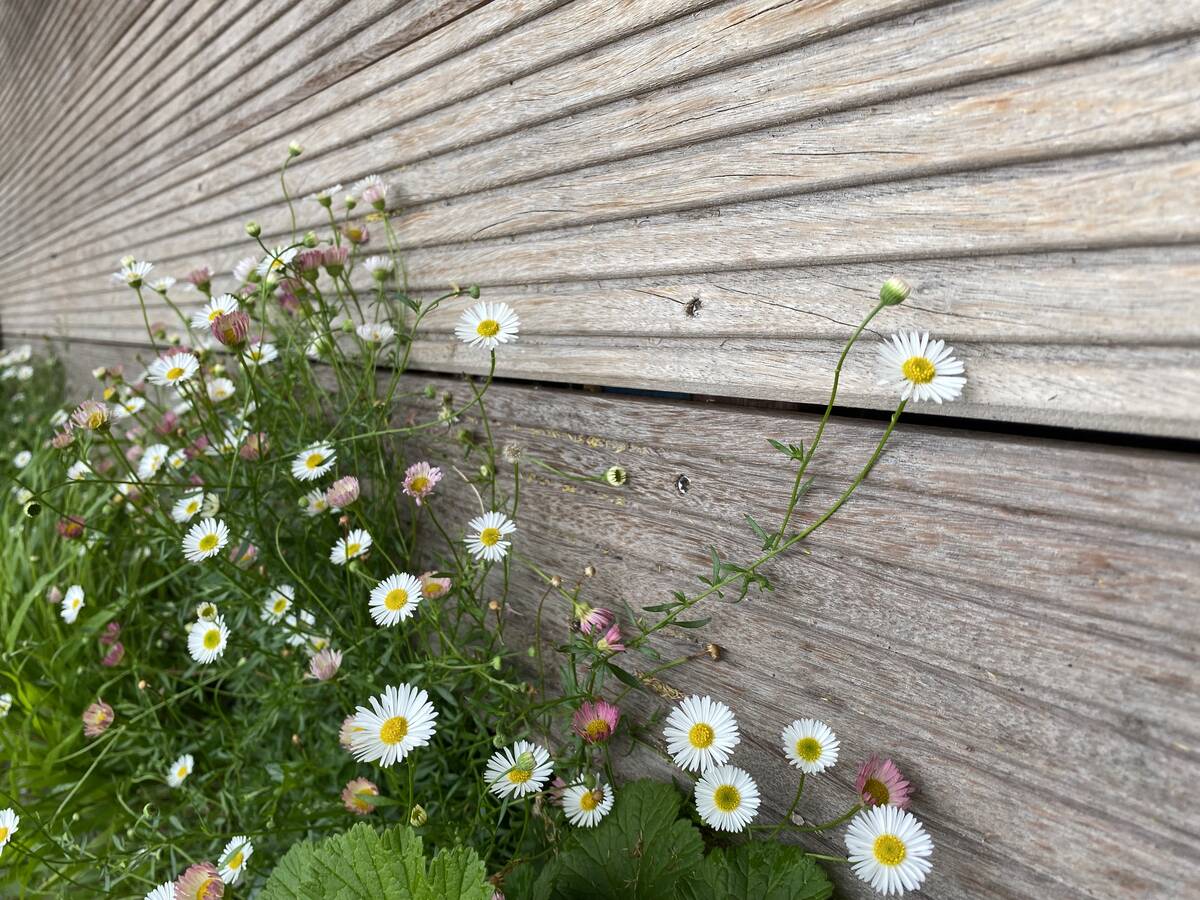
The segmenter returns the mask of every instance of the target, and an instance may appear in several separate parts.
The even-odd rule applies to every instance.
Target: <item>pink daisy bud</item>
[[[621,635],[619,625],[613,624],[608,629],[603,636],[598,639],[596,643],[596,648],[602,652],[610,653],[617,653],[622,652],[626,649],[621,640]]]
[[[911,786],[891,759],[882,760],[877,756],[873,755],[860,766],[856,778],[855,789],[861,795],[863,806],[890,805],[905,809],[910,805]]]
[[[352,747],[351,740],[353,735],[359,728],[354,723],[355,716],[352,714],[345,717],[339,731],[339,743],[347,752],[351,751]]]
[[[303,273],[316,273],[324,262],[324,251],[317,249],[304,250],[299,254],[295,261],[296,268]]]
[[[111,621],[106,627],[99,639],[101,644],[106,646],[110,646],[116,642],[120,635],[122,628],[119,622]]]
[[[51,446],[55,449],[63,449],[70,445],[74,439],[74,435],[69,422],[68,427],[61,431],[57,432],[51,440]]]
[[[156,425],[155,430],[160,434],[165,435],[173,433],[179,425],[179,418],[177,414],[172,411],[168,410],[163,415],[161,419]]]
[[[56,525],[56,530],[61,537],[72,540],[81,538],[84,533],[86,520],[82,517],[78,516],[68,516],[60,518]]]
[[[428,462],[422,461],[409,466],[405,473],[403,484],[403,492],[414,499],[416,505],[421,506],[424,498],[430,495],[443,476],[440,468],[430,466]]]
[[[202,455],[209,445],[209,438],[205,435],[201,435],[191,444],[184,451],[188,459],[195,459]]]
[[[418,577],[421,584],[422,594],[426,599],[435,599],[444,596],[450,589],[452,585],[451,579],[442,577],[436,577],[433,572],[425,572]]]
[[[201,266],[189,272],[185,279],[201,292],[206,294],[209,292],[213,273],[208,266]]]
[[[326,500],[332,506],[339,509],[345,508],[357,500],[359,496],[359,483],[357,478],[353,476],[346,476],[335,481],[328,489],[326,493]]]
[[[359,777],[349,781],[341,793],[341,798],[345,807],[348,811],[357,815],[364,816],[373,812],[375,807],[367,798],[379,796],[379,788],[368,779]]]
[[[249,434],[239,451],[240,458],[250,461],[258,460],[266,455],[269,449],[269,444],[266,433],[261,432]]]
[[[210,330],[214,338],[226,346],[234,347],[240,345],[245,339],[250,327],[249,315],[240,309],[230,313],[217,315],[210,324]]]
[[[342,652],[326,648],[313,656],[310,661],[310,676],[319,681],[323,682],[332,680],[340,668],[342,661]]]
[[[82,715],[84,735],[90,738],[97,737],[110,727],[114,719],[113,709],[101,699],[88,706]]]
[[[330,275],[339,275],[343,270],[349,254],[349,249],[345,247],[329,247],[323,253],[323,262],[326,269]]]
[[[190,866],[175,882],[175,900],[219,900],[223,895],[225,886],[215,865],[207,861]]]
[[[364,203],[371,205],[377,209],[383,210],[388,190],[387,184],[381,181],[374,181],[362,191],[361,197]]]
[[[122,643],[118,640],[102,659],[101,664],[106,667],[115,667],[122,661],[125,651]]]
[[[235,543],[231,548],[229,558],[230,562],[243,567],[250,565],[256,557],[259,549],[252,543],[248,541]]]
[[[604,608],[592,608],[582,604],[577,611],[580,630],[587,635],[597,634],[610,628],[615,623],[615,615],[611,610]]]
[[[55,604],[60,604],[63,598],[63,594],[56,584],[48,589],[45,595],[45,599],[48,603]]]
[[[584,702],[573,716],[572,725],[575,732],[588,743],[596,743],[608,740],[614,732],[620,719],[620,711],[616,706],[603,700]]]

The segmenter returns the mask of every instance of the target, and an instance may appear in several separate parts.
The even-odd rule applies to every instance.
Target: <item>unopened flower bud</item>
[[[722,656],[722,649],[719,645],[710,642],[705,645],[705,652],[714,660],[720,660]]]
[[[906,281],[897,277],[893,277],[885,281],[880,290],[880,301],[887,306],[897,305],[903,302],[911,294],[911,287]]]
[[[239,345],[246,339],[250,326],[250,320],[248,314],[241,310],[236,310],[230,313],[217,315],[211,322],[210,330],[214,338],[225,346],[234,347]]]
[[[550,580],[551,585],[555,588],[559,588],[562,584],[562,578],[558,575],[553,575]]]
[[[425,825],[428,820],[428,815],[426,811],[420,804],[414,805],[410,813],[409,822],[412,827],[420,827]]]
[[[251,221],[245,224],[245,232],[251,237],[256,238],[260,236],[261,232],[261,227],[257,222]]]
[[[480,295],[480,289],[477,284],[473,284],[468,287],[468,292],[469,296],[473,299],[478,299]]]
[[[305,247],[311,249],[317,247],[319,243],[319,239],[317,235],[314,231],[309,231],[304,234],[303,243]]]
[[[31,499],[26,502],[23,507],[24,514],[30,518],[35,518],[42,512],[42,505],[35,499]]]
[[[604,474],[605,481],[610,485],[616,487],[620,487],[625,485],[628,479],[627,471],[622,467],[614,465],[608,468]]]
[[[303,148],[298,142],[293,140],[288,144],[288,152],[290,157],[297,157],[303,152]]]
[[[516,771],[527,772],[532,772],[536,765],[536,760],[533,753],[529,751],[524,751],[518,756],[512,769]]]

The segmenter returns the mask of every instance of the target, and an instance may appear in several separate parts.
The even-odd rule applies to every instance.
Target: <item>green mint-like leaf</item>
[[[728,898],[751,898],[755,900],[826,900],[833,894],[833,886],[825,871],[798,846],[769,842],[754,842],[723,850],[715,849],[706,857],[699,877],[681,886],[678,894],[679,900],[724,900]]]

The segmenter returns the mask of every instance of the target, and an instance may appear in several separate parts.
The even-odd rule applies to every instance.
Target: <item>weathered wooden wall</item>
[[[305,0],[22,1],[0,5],[0,206],[8,226],[0,260],[0,327],[5,339],[59,335],[79,370],[138,351],[142,312],[106,276],[130,252],[179,277],[199,262],[225,273],[249,251],[241,224],[258,219],[271,241],[289,227],[274,174],[291,138],[307,148],[290,173],[296,195],[379,171],[403,198],[395,223],[418,289],[477,281],[489,297],[519,304],[523,336],[501,359],[501,377],[804,403],[823,402],[834,357],[884,275],[903,274],[917,290],[878,327],[927,327],[956,345],[971,375],[964,402],[939,411],[1019,434],[1026,423],[1061,427],[1058,440],[907,425],[864,489],[804,556],[777,566],[775,596],[719,612],[710,634],[729,654],[672,674],[679,687],[708,689],[737,703],[749,735],[746,759],[780,812],[784,771],[773,749],[780,724],[800,713],[825,717],[843,736],[847,763],[883,748],[913,772],[938,850],[926,897],[1177,897],[1200,891],[1200,821],[1188,790],[1200,777],[1196,585],[1200,584],[1200,465],[1193,453],[1127,449],[1142,435],[1200,438],[1200,300],[1200,4],[1179,0],[572,0]],[[634,476],[623,493],[535,483],[526,502],[556,511],[522,527],[524,549],[565,576],[596,564],[596,588],[640,605],[687,583],[714,538],[734,550],[743,512],[780,507],[786,473],[762,457],[764,435],[802,439],[812,428],[805,415],[511,386],[496,389],[498,429],[548,460],[592,468],[619,460]],[[456,306],[434,320],[414,356],[427,372],[477,371],[481,360],[451,339]],[[820,482],[829,491],[871,447],[874,425],[839,419]],[[850,408],[881,410],[893,402],[873,384],[870,341],[850,357],[842,400]],[[1125,434],[1108,448],[1070,440],[1072,427]],[[320,226],[319,208],[301,200],[300,226]],[[830,787],[816,793],[820,811],[834,808]],[[686,497],[673,490],[677,474],[692,479]]]

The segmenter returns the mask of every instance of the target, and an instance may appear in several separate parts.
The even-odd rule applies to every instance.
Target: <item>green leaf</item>
[[[711,617],[705,617],[705,618],[694,620],[678,620],[673,623],[676,627],[693,629],[703,627],[711,621]]]
[[[641,682],[632,674],[621,668],[610,663],[606,663],[607,668],[611,671],[614,676],[627,685],[634,688],[641,688]]]
[[[705,859],[699,878],[681,885],[678,900],[723,900],[727,898],[751,898],[755,900],[826,900],[833,894],[833,886],[825,871],[798,846],[769,842],[753,842],[722,850],[713,850]]]
[[[303,841],[293,844],[276,865],[262,894],[263,900],[288,900],[304,897],[302,886],[309,874],[315,845],[310,841]]]

